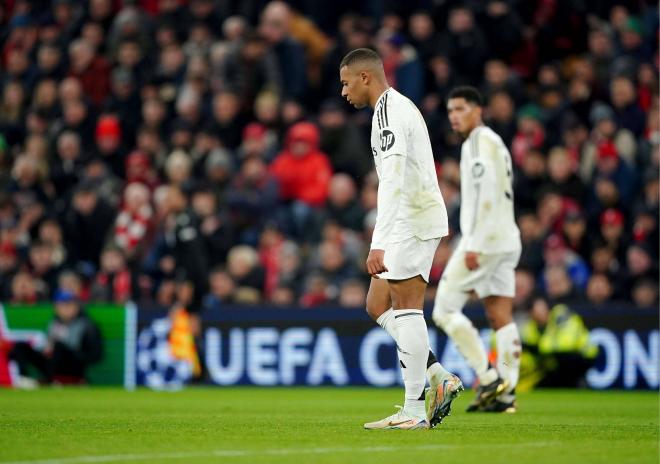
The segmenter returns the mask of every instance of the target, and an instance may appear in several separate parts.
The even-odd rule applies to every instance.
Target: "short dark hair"
[[[459,86],[452,89],[448,96],[448,99],[461,98],[465,99],[468,103],[472,103],[478,106],[483,106],[483,99],[479,91],[475,88],[471,86]]]
[[[380,57],[374,50],[367,48],[360,48],[353,50],[344,56],[338,68],[341,69],[345,66],[351,66],[357,63],[362,63],[381,64],[382,66],[382,61]]]

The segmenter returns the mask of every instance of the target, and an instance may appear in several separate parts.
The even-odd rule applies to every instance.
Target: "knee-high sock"
[[[465,358],[468,363],[476,373],[481,385],[486,385],[496,380],[498,376],[497,371],[490,366],[485,348],[473,323],[461,312],[447,312],[438,314],[434,313],[434,319],[437,325],[445,331],[455,344],[458,350]]]
[[[521,349],[521,343],[519,333],[517,327],[514,322],[512,322],[495,331],[497,351],[497,368],[501,377],[509,382],[509,387],[508,392],[511,392],[516,386],[518,382],[519,376]]]
[[[396,343],[398,337],[396,324],[395,323],[395,314],[393,308],[389,308],[389,309],[379,316],[376,321],[394,340]]]
[[[394,311],[395,323],[397,330],[397,339],[398,353],[405,389],[405,398],[404,409],[408,414],[418,417],[425,417],[425,396],[426,374],[429,345],[427,328],[422,309],[402,309]]]
[[[441,382],[453,375],[445,369],[435,356],[429,347],[427,359],[427,368],[426,377],[430,380],[431,376],[437,375]],[[387,331],[398,345],[398,336],[397,327],[395,321],[395,312],[392,307],[381,315],[376,321],[383,329]]]

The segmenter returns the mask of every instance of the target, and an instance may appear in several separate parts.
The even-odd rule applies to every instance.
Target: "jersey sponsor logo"
[[[382,131],[380,139],[381,143],[381,149],[382,151],[386,151],[390,149],[394,144],[395,140],[395,136],[394,135],[391,131],[386,129]]]
[[[485,171],[485,167],[484,166],[481,162],[476,162],[472,167],[472,174],[474,178],[479,178],[483,175]]]

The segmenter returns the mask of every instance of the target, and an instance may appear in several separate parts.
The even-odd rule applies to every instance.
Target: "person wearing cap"
[[[531,104],[521,107],[517,114],[517,126],[518,128],[511,145],[511,152],[513,161],[516,166],[522,166],[527,155],[530,151],[543,149],[546,141],[546,135],[544,127],[542,123],[542,111],[537,105]]]
[[[600,227],[600,240],[614,252],[620,260],[625,260],[625,254],[626,244],[630,243],[630,237],[628,237],[624,228],[625,224],[625,217],[621,210],[613,208],[609,208],[602,212],[599,219]]]
[[[88,367],[102,359],[103,353],[102,336],[97,326],[86,314],[82,308],[77,296],[70,290],[58,289],[54,295],[54,317],[49,324],[47,331],[47,340],[46,345],[42,347],[34,346],[27,342],[19,342],[14,345],[9,356],[18,364],[20,376],[26,376],[30,365],[39,372],[41,383],[80,384],[86,382],[86,372]]]
[[[276,155],[276,138],[274,134],[268,130],[266,126],[258,122],[251,122],[244,128],[242,136],[242,142],[237,152],[237,157],[242,160],[251,157],[259,158],[267,162],[271,162]]]
[[[626,204],[633,200],[637,188],[636,181],[637,174],[628,163],[621,159],[615,145],[610,140],[602,143],[598,146],[597,159],[592,178],[592,194],[597,197],[598,181],[601,179],[607,180],[611,182],[615,185],[619,195],[619,203]]]
[[[121,178],[125,177],[125,160],[126,154],[123,145],[123,129],[120,121],[118,117],[112,114],[106,114],[100,116],[97,122],[95,133],[95,139],[98,156],[105,160],[115,175]]]
[[[610,106],[603,103],[595,103],[589,114],[589,118],[593,129],[591,133],[590,138],[585,144],[580,159],[580,176],[586,184],[591,180],[598,155],[600,145],[607,142],[611,142],[622,159],[631,165],[635,162],[635,158],[637,150],[637,143],[634,136],[630,130],[620,127],[617,122],[614,111]]]

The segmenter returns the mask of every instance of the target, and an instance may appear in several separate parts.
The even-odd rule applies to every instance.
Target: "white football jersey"
[[[413,102],[392,88],[388,88],[379,98],[376,104],[372,120],[371,145],[379,181],[377,205],[377,218],[371,245],[372,249],[386,249],[387,243],[394,243],[414,237],[424,240],[446,236],[448,232],[448,224],[446,208],[438,184],[431,145],[426,124],[421,114]]]
[[[510,153],[499,135],[487,126],[477,126],[462,145],[460,166],[461,186],[461,199],[460,222],[462,237],[459,247],[466,251],[473,251],[485,254],[492,254],[516,251],[521,249],[520,233],[515,221],[513,197],[513,173]]]

